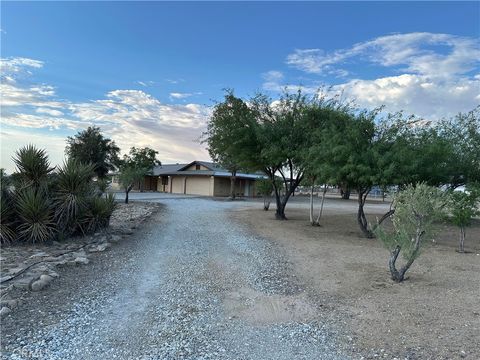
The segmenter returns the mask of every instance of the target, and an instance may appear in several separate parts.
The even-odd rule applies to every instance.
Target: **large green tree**
[[[116,169],[119,163],[119,148],[114,142],[103,135],[99,127],[92,126],[83,131],[81,131],[75,135],[67,138],[67,145],[65,151],[68,157],[84,164],[92,164],[94,167],[94,172],[99,179],[105,179],[109,171]]]
[[[248,156],[247,146],[252,145],[248,140],[251,133],[249,125],[254,124],[253,114],[251,110],[242,99],[235,97],[233,91],[228,90],[225,95],[224,101],[215,105],[212,115],[209,120],[207,130],[203,135],[203,142],[207,144],[207,149],[211,158],[217,163],[221,165],[231,172],[230,198],[235,200],[235,187],[236,175]]]

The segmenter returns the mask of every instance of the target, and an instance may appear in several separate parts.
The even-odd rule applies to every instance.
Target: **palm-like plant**
[[[17,231],[19,238],[32,243],[39,242],[44,242],[51,239],[56,230],[56,225],[54,221],[53,213],[50,202],[43,192],[32,188],[27,188],[18,192],[16,200],[16,211],[18,215],[18,220],[19,224]]]
[[[38,149],[33,145],[28,145],[17,150],[13,159],[14,162],[17,168],[17,177],[22,183],[22,188],[33,186],[37,189],[47,183],[49,174],[55,169],[51,168],[47,153],[44,149]]]
[[[100,228],[108,226],[110,221],[111,216],[113,212],[117,206],[114,195],[110,193],[103,197],[93,197],[90,201],[81,221],[82,225],[82,229],[84,233],[92,232]]]
[[[93,188],[91,180],[94,173],[94,169],[93,165],[82,164],[75,160],[69,158],[58,171],[56,178],[55,195],[54,199],[55,209],[55,217],[60,228],[69,232],[74,232],[80,215],[85,209],[88,203],[89,198],[93,196]]]
[[[13,222],[14,218],[14,213],[12,205],[12,194],[10,190],[10,179],[6,175],[3,167],[0,171],[0,244],[7,244],[13,241],[15,237],[14,226]]]

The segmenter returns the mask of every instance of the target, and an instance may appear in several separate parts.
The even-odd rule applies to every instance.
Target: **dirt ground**
[[[261,203],[251,203],[232,213],[234,219],[243,223],[250,229],[277,244],[284,250],[297,276],[305,283],[308,294],[323,310],[322,316],[335,320],[343,329],[354,358],[368,357],[423,359],[480,359],[480,221],[475,221],[472,227],[467,230],[466,248],[470,253],[460,254],[455,251],[458,243],[458,230],[451,226],[441,225],[435,242],[428,247],[414,263],[407,274],[408,278],[404,283],[397,284],[390,280],[387,265],[389,254],[379,240],[362,238],[355,216],[356,202],[327,198],[321,227],[311,227],[308,221],[308,202],[295,201],[288,205],[286,211],[288,221],[274,221],[274,206],[267,212],[263,211]],[[371,222],[389,208],[386,204],[372,202],[365,208]]]

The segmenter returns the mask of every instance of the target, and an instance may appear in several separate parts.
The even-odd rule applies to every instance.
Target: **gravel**
[[[276,296],[289,299],[306,293],[304,287],[297,279],[280,249],[229,220],[228,210],[239,203],[213,201],[206,199],[181,199],[171,198],[162,200],[163,208],[131,236],[129,240],[118,243],[105,253],[93,253],[89,266],[64,267],[61,277],[51,284],[48,291],[33,293],[18,310],[2,319],[2,359],[290,359],[347,359],[336,342],[338,330],[317,316],[305,321],[284,321],[256,322],[232,314],[226,310],[225,298],[233,292],[245,289],[265,297]]]

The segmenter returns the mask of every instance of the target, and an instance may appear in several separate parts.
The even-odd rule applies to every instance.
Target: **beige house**
[[[230,195],[230,181],[231,173],[227,170],[220,167],[212,162],[198,161],[194,161],[187,164],[168,164],[154,167],[151,175],[145,176],[143,190],[163,192],[177,194],[185,194],[222,197]],[[236,177],[235,188],[236,195],[248,197],[257,196],[255,181],[266,176],[258,174],[237,173]],[[111,187],[115,187],[115,177]],[[134,188],[138,189],[138,185]]]

